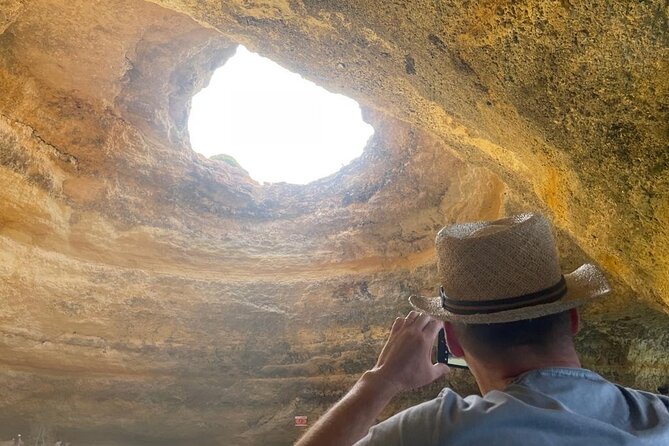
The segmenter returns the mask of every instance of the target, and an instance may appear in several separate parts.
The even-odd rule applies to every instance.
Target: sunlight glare
[[[208,157],[219,154],[232,155],[256,182],[286,182],[296,184],[304,184],[332,174],[359,156],[374,131],[372,127],[363,121],[359,105],[354,100],[339,94],[333,94],[270,60],[250,52],[240,44],[235,55],[213,74],[209,86],[194,96],[189,119],[190,140],[194,150]]]

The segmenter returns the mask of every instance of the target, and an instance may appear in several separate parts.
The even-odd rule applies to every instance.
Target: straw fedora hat
[[[557,251],[549,222],[541,214],[522,214],[495,221],[457,224],[443,228],[436,237],[438,272],[441,284],[439,297],[410,296],[409,301],[416,310],[428,313],[437,319],[475,324],[508,322],[539,317],[561,312],[588,302],[609,292],[610,288],[602,272],[593,264],[585,264],[569,274],[563,274],[559,266]]]

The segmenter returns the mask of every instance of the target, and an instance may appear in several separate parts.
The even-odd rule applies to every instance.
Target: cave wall
[[[534,205],[543,205],[559,227],[570,233],[584,250],[650,302],[668,307],[669,199],[669,152],[667,148],[669,92],[667,45],[667,12],[665,2],[630,2],[508,1],[462,2],[404,1],[375,5],[360,1],[329,1],[227,2],[224,9],[216,1],[158,0],[159,4],[181,11],[314,80],[434,133],[466,161],[486,165],[512,186],[515,192]]]
[[[3,0],[0,9],[0,329],[0,440],[42,432],[82,444],[289,444],[300,432],[291,425],[295,414],[316,418],[374,361],[393,317],[408,311],[407,295],[433,292],[437,285],[432,242],[438,228],[452,222],[495,218],[517,210],[541,209],[554,221],[566,270],[593,259],[604,267],[616,289],[611,297],[585,310],[585,328],[578,342],[585,364],[622,383],[655,391],[669,380],[669,333],[667,148],[666,10],[657,2],[628,5],[552,3],[480,3],[402,2],[372,6],[364,2],[257,2],[121,1]],[[242,170],[201,157],[190,150],[186,125],[190,99],[233,52],[239,42],[324,86],[359,100],[376,132],[361,157],[332,176],[304,186],[280,184],[259,187]],[[441,384],[397,400],[387,413],[435,394]],[[464,394],[475,390],[470,376],[458,371],[448,383]]]

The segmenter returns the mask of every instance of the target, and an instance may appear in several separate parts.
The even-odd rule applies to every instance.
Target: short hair
[[[511,348],[520,346],[529,347],[538,352],[546,351],[555,346],[560,345],[567,339],[571,341],[572,337],[571,330],[571,322],[569,311],[536,318],[504,323],[482,324],[475,324],[453,323],[454,328],[461,346],[475,355],[481,357],[499,357],[508,352]]]

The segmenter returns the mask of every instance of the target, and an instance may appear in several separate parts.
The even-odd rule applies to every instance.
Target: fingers
[[[431,337],[435,337],[441,328],[443,328],[443,322],[440,320],[434,319],[430,319],[423,329],[423,331]]]
[[[441,321],[433,318],[428,314],[422,312],[410,311],[407,315],[403,320],[403,325],[407,326],[411,325],[413,327],[424,331],[429,330],[429,332],[434,331],[435,335],[441,327]],[[397,318],[395,324],[396,324],[403,318]]]
[[[374,367],[375,371],[399,388],[405,389],[418,388],[432,382],[448,373],[448,367],[443,364],[433,365],[432,355],[434,340],[442,323],[425,313],[417,311],[411,311],[404,317],[397,317],[393,322],[390,333]]]
[[[413,323],[422,313],[417,312],[412,310],[407,315],[405,319],[405,324],[408,324],[406,325]]]
[[[433,372],[434,380],[435,380],[449,373],[450,369],[449,368],[446,364],[440,363],[435,363],[437,364],[433,364]]]
[[[401,317],[397,317],[394,322],[391,328],[391,334],[397,331],[403,326],[405,319]]]
[[[415,325],[417,329],[422,330],[429,324],[431,320],[433,320],[431,316],[428,314],[424,313],[420,313],[419,315],[414,322],[414,326]]]
[[[425,326],[430,320],[432,318],[428,314],[421,312],[412,311],[405,317],[405,325],[410,325],[415,328],[422,330]]]

